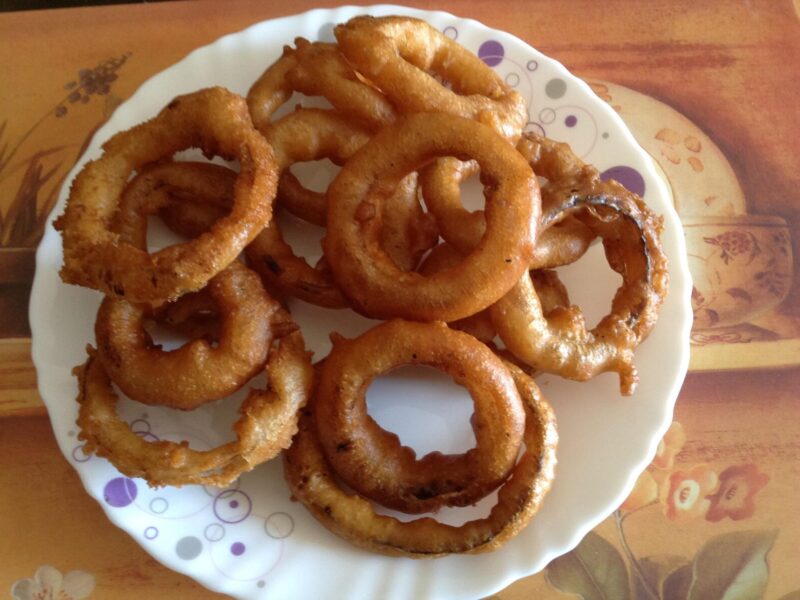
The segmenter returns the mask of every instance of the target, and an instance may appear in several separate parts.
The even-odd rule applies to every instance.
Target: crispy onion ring
[[[264,71],[262,75],[254,82],[248,92],[246,100],[253,123],[258,130],[269,126],[273,114],[290,99],[294,91],[286,76],[289,71],[297,65],[296,51],[288,45],[283,47],[282,55]]]
[[[159,188],[166,198],[163,202],[159,202],[159,214],[171,230],[188,237],[200,235],[212,227],[230,208],[236,173],[225,167],[206,163],[162,163],[144,172],[150,177],[160,181]],[[295,255],[293,250],[284,240],[277,222],[274,218],[244,250],[249,266],[261,276],[265,286],[272,295],[289,295],[317,305],[333,308],[342,308],[349,305],[333,282],[323,262],[312,268],[304,259]],[[139,223],[135,236],[144,236],[146,229]]]
[[[342,116],[332,112],[316,109],[297,109],[262,132],[273,147],[282,173],[279,191],[286,190],[287,182],[295,181],[301,187],[298,181],[289,171],[289,167],[295,163],[326,158],[340,166],[369,141],[369,135],[364,129],[354,126]],[[417,198],[417,174],[410,174],[401,183],[389,203],[382,233],[383,247],[397,266],[404,270],[414,269],[422,256],[438,241],[438,230],[432,216],[424,212]],[[287,205],[288,211],[319,226],[325,226],[327,211],[327,202],[323,193],[311,192],[302,195],[298,192],[296,199],[302,198],[302,204]],[[291,250],[283,243],[282,248],[284,254]],[[282,196],[284,202],[288,196]]]
[[[441,112],[478,120],[492,127],[507,139],[516,140],[529,117],[523,98],[502,81],[500,77],[478,57],[422,20],[395,16],[380,17],[358,16],[334,29],[340,50],[356,68],[381,89],[402,113]],[[441,84],[430,72],[453,85],[451,90]]]
[[[331,467],[344,482],[360,494],[388,507],[408,513],[430,512],[445,506],[466,506],[476,502],[496,488],[505,480],[516,462],[523,434],[525,415],[523,406],[513,380],[501,361],[484,345],[469,335],[452,330],[442,323],[426,324],[396,320],[383,323],[352,340],[332,335],[333,348],[323,363],[315,395],[314,412],[318,438]],[[467,387],[476,406],[472,424],[477,446],[464,454],[449,455],[433,452],[417,460],[415,450],[402,445],[396,435],[383,429],[367,414],[366,391],[373,379],[403,365],[427,365],[447,373],[458,384]]]
[[[303,38],[295,38],[297,63],[287,74],[287,80],[293,89],[307,95],[324,97],[339,111],[373,130],[391,122],[396,119],[398,113],[386,96],[357,73],[340,53],[336,44],[320,42],[312,43]]]
[[[533,381],[516,367],[506,362],[506,367],[512,375],[522,398],[526,413],[524,437],[525,451],[498,493],[498,499],[489,516],[456,526],[447,525],[428,517],[403,522],[390,516],[378,515],[369,501],[342,489],[321,448],[310,412],[306,410],[300,421],[299,431],[291,447],[284,454],[284,474],[294,497],[301,501],[316,519],[334,533],[360,547],[383,554],[416,558],[431,558],[450,553],[480,553],[495,550],[522,530],[537,511],[552,482],[555,468],[557,436],[554,414]]]
[[[162,217],[172,229],[186,236],[193,237],[208,229],[229,210],[236,174],[225,167],[203,163],[163,163],[146,171],[148,184],[144,186],[147,193],[135,193],[141,185],[134,179],[128,196],[142,198],[141,202],[126,202],[119,227],[126,227],[125,234],[141,245],[146,234],[146,222],[135,216],[158,208]],[[345,308],[349,303],[334,284],[324,259],[313,267],[295,253],[283,238],[277,220],[273,220],[245,249],[249,265],[261,275],[267,288],[321,306],[332,308]],[[301,109],[283,118],[267,130],[267,137],[273,144],[280,169],[285,172],[289,165],[300,160],[311,160],[325,155],[343,159],[366,141],[366,137],[339,116],[329,112],[312,109]],[[381,232],[382,246],[394,264],[405,271],[415,268],[423,254],[437,242],[438,231],[432,218],[422,210],[416,194],[416,175],[411,174],[400,183],[387,210],[387,218]],[[150,191],[154,188],[161,192],[157,199]]]
[[[559,306],[568,307],[570,304],[567,290],[555,271],[543,269],[531,271],[530,276],[536,292],[541,302],[544,314],[548,315],[550,311]],[[489,308],[463,319],[447,323],[449,327],[469,334],[481,341],[488,344],[494,340],[497,334]],[[456,266],[464,256],[447,243],[442,243],[435,247],[425,258],[418,270],[422,275],[429,275]],[[504,358],[508,358],[504,352]]]
[[[126,395],[144,404],[166,406],[183,410],[189,410],[233,393],[244,385],[264,367],[271,342],[270,324],[281,305],[267,295],[257,275],[235,260],[230,266],[213,278],[200,294],[207,295],[217,307],[220,321],[220,335],[215,346],[205,339],[196,339],[170,352],[153,344],[144,328],[146,308],[119,298],[106,297],[101,305],[95,324],[98,356],[110,377]]]
[[[417,270],[422,276],[430,276],[446,269],[456,267],[463,259],[463,255],[446,243],[442,243],[433,248]],[[448,323],[449,327],[469,334],[484,343],[491,342],[496,336],[496,331],[490,317],[489,310],[485,309],[470,316]]]
[[[223,487],[233,482],[243,473],[272,458],[289,445],[297,427],[298,414],[307,401],[313,384],[313,370],[300,333],[296,331],[281,338],[270,352],[267,370],[269,383],[267,390],[252,390],[239,409],[240,417],[233,427],[238,439],[209,450],[190,449],[187,442],[148,441],[132,431],[129,425],[120,419],[116,411],[117,397],[112,388],[110,378],[90,346],[88,362],[74,370],[79,382],[79,438],[86,441],[85,451],[106,458],[122,473],[130,477],[143,477],[152,486],[199,484]],[[289,317],[285,313],[276,319],[285,322]]]
[[[667,291],[668,283],[667,260],[660,243],[661,221],[640,198],[614,181],[602,182],[596,169],[584,165],[568,179],[551,181],[542,191],[547,194],[548,209],[542,220],[544,229],[570,215],[575,215],[597,235],[601,237],[610,266],[622,276],[622,284],[615,294],[610,313],[592,330],[588,330],[578,306],[559,307],[545,314],[529,277],[522,277],[514,288],[491,308],[492,317],[500,337],[511,352],[528,364],[538,369],[582,382],[606,370],[619,372],[621,392],[626,395],[633,394],[638,378],[633,363],[633,350],[650,332]],[[558,150],[571,155],[567,147]]]
[[[516,150],[485,125],[451,115],[422,113],[406,116],[378,133],[346,163],[328,190],[328,230],[323,245],[336,281],[358,311],[373,317],[396,317],[414,320],[455,320],[474,314],[496,301],[522,276],[532,256],[538,231],[540,208],[538,183],[529,166]],[[478,160],[486,193],[486,230],[479,246],[467,255],[459,266],[427,277],[398,269],[380,247],[378,240],[384,217],[383,208],[398,182],[410,172],[438,157],[454,155]]]
[[[424,200],[429,212],[435,216],[442,238],[464,254],[476,246],[485,231],[485,219],[483,210],[469,211],[462,205],[460,185],[468,178],[478,173],[478,167],[474,161],[465,162],[450,157],[437,160],[435,167],[423,169],[420,174],[420,183]],[[589,228],[575,218],[565,218],[546,230],[542,230],[530,265],[530,269],[551,268],[572,263],[585,253],[595,236]],[[539,167],[539,161],[529,160],[536,176],[544,176]],[[527,138],[523,137],[520,144]]]
[[[73,183],[65,212],[56,223],[63,235],[64,261],[61,276],[65,282],[89,287],[136,302],[149,302],[175,298],[187,292],[199,289],[230,263],[270,220],[277,183],[277,166],[270,147],[253,127],[243,99],[222,88],[210,88],[191,94],[177,97],[153,119],[114,136],[103,145],[104,153],[100,158],[87,164]],[[241,170],[236,180],[231,211],[206,233],[186,243],[165,248],[151,255],[142,249],[120,242],[119,235],[108,228],[131,173],[149,163],[172,156],[176,151],[198,146],[206,154],[239,160]]]
[[[281,166],[281,175],[278,188],[278,198],[280,205],[292,214],[312,224],[324,227],[326,219],[326,206],[325,193],[306,189],[289,169],[292,164],[326,158],[336,165],[341,166],[361,147],[369,140],[370,134],[364,129],[353,124],[346,118],[331,111],[301,108],[281,119],[262,131],[278,153],[278,161]]]

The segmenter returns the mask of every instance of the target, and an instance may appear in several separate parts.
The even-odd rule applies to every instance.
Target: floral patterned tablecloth
[[[800,6],[787,0],[755,3],[669,1],[645,3],[546,0],[536,3],[447,0],[439,3],[411,2],[421,8],[447,10],[513,33],[563,63],[620,112],[643,147],[657,160],[670,184],[686,233],[695,284],[692,364],[670,427],[655,457],[624,504],[568,554],[495,595],[502,600],[561,597],[662,599],[800,599],[800,460],[800,288],[795,264],[800,236],[800,136],[800,70]],[[223,3],[205,1],[21,12],[0,14],[0,234],[0,591],[15,598],[200,598],[217,596],[158,564],[106,519],[57,449],[35,386],[26,313],[36,246],[66,174],[98,126],[148,77],[182,58],[190,50],[252,23],[332,3],[239,1]]]

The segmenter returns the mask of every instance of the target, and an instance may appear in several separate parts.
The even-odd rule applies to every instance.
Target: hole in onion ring
[[[606,314],[616,291],[622,283],[622,277],[609,267],[602,244],[594,244],[579,260],[568,265],[555,269],[558,275],[570,293],[570,303],[581,307],[588,328],[594,328]],[[593,283],[589,286],[585,285],[586,280]]]
[[[289,245],[296,256],[303,258],[312,266],[323,256],[321,241],[326,229],[314,225],[296,217],[283,210],[279,210],[273,218],[277,220],[284,242]]]
[[[241,389],[227,397],[209,403],[190,411],[185,411],[159,406],[146,406],[146,412],[150,435],[161,440],[177,442],[187,441],[191,450],[207,450],[236,439],[232,426],[239,417],[238,410],[247,395],[250,388],[265,389],[267,376],[262,372]],[[120,418],[128,423],[142,419],[143,405],[126,397],[117,386],[113,384],[113,389],[120,399],[117,405]]]
[[[497,504],[498,498],[498,490],[494,490],[474,505],[463,507],[442,507],[436,513],[409,514],[389,509],[374,502],[370,502],[376,514],[390,516],[402,522],[409,522],[426,517],[433,518],[438,522],[453,526],[460,526],[469,521],[488,517],[493,506]]]
[[[470,422],[474,409],[474,403],[466,389],[454,383],[448,375],[431,367],[421,366],[404,366],[374,380],[367,391],[367,402],[368,412],[381,427],[398,435],[402,444],[413,448],[419,457],[434,451],[450,454],[461,454],[475,447],[476,441]]]
[[[146,239],[148,252],[153,253],[167,247],[185,242],[190,238],[179,234],[169,229],[157,215],[150,215],[147,219],[147,237]]]
[[[161,347],[166,351],[172,351],[191,341],[196,338],[179,329],[163,325],[156,321],[151,319],[145,319],[143,325],[145,331],[151,339],[153,344]],[[206,338],[212,348],[218,348],[218,341],[214,335]],[[200,317],[205,321],[205,314]],[[207,328],[211,331],[211,325]]]
[[[465,179],[460,185],[461,195],[461,201],[464,208],[472,212],[485,210],[485,202],[484,189],[477,175]]]
[[[339,171],[341,167],[337,166],[330,160],[326,158],[319,160],[294,163],[289,167],[289,171],[296,177],[305,188],[317,192],[324,193]]]

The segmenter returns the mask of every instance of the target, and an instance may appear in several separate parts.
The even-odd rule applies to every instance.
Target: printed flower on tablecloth
[[[655,502],[658,498],[658,485],[652,474],[648,471],[644,471],[637,480],[635,486],[630,494],[620,507],[623,512],[631,512]]]
[[[752,464],[730,466],[719,475],[720,485],[715,495],[709,497],[710,506],[705,518],[713,522],[719,521],[727,516],[734,520],[739,520],[751,517],[755,511],[755,496],[769,481],[769,476],[759,471],[756,465]]]
[[[58,570],[51,566],[40,566],[33,577],[19,580],[12,585],[11,592],[13,600],[81,600],[89,597],[95,586],[95,577],[89,573],[82,571],[71,571],[62,576]]]
[[[628,542],[624,525],[633,514],[646,507],[660,505],[665,516],[673,522],[703,517],[714,523],[728,517],[734,520],[746,519],[754,515],[756,494],[770,481],[753,463],[726,467],[719,476],[709,465],[675,466],[687,440],[681,423],[673,422],[658,446],[656,457],[640,476],[628,497],[613,514],[620,543],[616,546],[595,531],[590,532],[575,549],[551,562],[545,569],[545,576],[550,585],[568,595],[586,597],[587,590],[592,597],[665,599],[729,597],[729,591],[741,598],[764,598],[769,576],[767,558],[778,534],[777,530],[752,529],[726,532],[710,537],[692,556],[684,557],[671,552],[637,557]],[[735,585],[720,590],[722,581]],[[794,598],[799,591],[784,596]]]
[[[686,471],[678,470],[671,473],[663,482],[659,491],[659,496],[665,516],[671,520],[683,520],[698,517],[704,515],[710,506],[710,500],[706,497],[716,492],[719,481],[717,474],[707,465],[697,465]]]
[[[655,458],[651,463],[653,467],[660,469],[669,469],[673,468],[676,456],[682,449],[686,442],[686,435],[683,427],[678,421],[673,421],[668,430],[658,445]]]

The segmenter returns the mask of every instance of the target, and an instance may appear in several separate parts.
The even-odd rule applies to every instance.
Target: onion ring
[[[557,436],[554,413],[532,380],[511,364],[506,363],[506,367],[512,375],[522,398],[526,413],[524,438],[525,451],[498,493],[498,500],[488,517],[467,522],[460,526],[446,525],[426,516],[405,523],[390,516],[378,515],[367,500],[342,489],[320,446],[309,409],[301,417],[299,431],[292,445],[284,454],[284,475],[294,497],[301,501],[316,519],[335,534],[365,549],[389,555],[417,558],[431,558],[450,553],[481,553],[495,550],[522,530],[536,513],[552,482],[555,468]]]
[[[387,507],[410,513],[431,512],[443,506],[465,506],[475,503],[502,483],[516,463],[524,428],[525,412],[513,380],[499,359],[484,345],[469,335],[449,329],[445,324],[426,324],[396,320],[383,323],[351,341],[332,335],[333,348],[323,363],[315,394],[314,412],[318,439],[331,466],[343,482],[359,493]],[[365,393],[374,378],[406,364],[427,365],[449,374],[456,383],[467,388],[476,406],[472,424],[477,442],[476,447],[463,454],[449,455],[433,452],[417,460],[415,450],[402,445],[396,435],[381,428],[367,413]]]
[[[352,68],[340,52],[336,44],[317,42],[312,43],[303,38],[295,38],[297,63],[287,74],[287,80],[294,90],[310,96],[323,96],[339,111],[373,130],[394,121],[398,113],[389,100],[374,86],[370,84]]]
[[[222,88],[210,88],[191,94],[177,97],[153,119],[117,134],[104,144],[102,157],[85,165],[73,183],[65,212],[56,223],[63,236],[64,260],[61,276],[65,282],[82,285],[137,302],[148,302],[176,298],[184,293],[202,288],[210,278],[230,264],[270,219],[277,183],[277,166],[270,147],[253,127],[243,99]],[[239,159],[240,169],[234,188],[234,201],[230,213],[199,238],[151,254],[120,241],[119,236],[108,228],[131,172],[189,147],[200,147],[205,154]]]
[[[483,210],[469,211],[462,205],[460,185],[468,178],[478,173],[478,168],[474,161],[463,162],[450,157],[438,160],[434,166],[421,170],[420,183],[424,200],[429,212],[435,216],[442,238],[461,252],[466,253],[477,245],[485,231],[485,219]],[[542,230],[529,269],[552,268],[572,263],[585,253],[595,236],[590,229],[577,219],[569,217],[562,220],[546,230]],[[542,176],[539,161],[528,160],[537,176]],[[518,146],[526,139],[523,135]]]
[[[150,168],[146,173],[149,183],[144,187],[148,194],[135,193],[141,184],[135,178],[127,195],[155,205],[171,229],[193,238],[208,229],[229,209],[236,174],[225,167],[204,163],[164,163]],[[290,295],[316,305],[332,308],[342,308],[350,305],[333,282],[324,259],[314,267],[298,256],[284,240],[277,222],[275,218],[245,249],[249,265],[260,274],[269,291]],[[283,171],[296,160],[308,160],[326,154],[334,157],[354,152],[353,142],[364,143],[366,137],[334,113],[312,109],[301,109],[283,118],[267,130],[268,138],[274,145],[279,168]],[[421,257],[438,240],[438,231],[431,216],[423,212],[416,195],[416,176],[412,174],[404,179],[398,187],[387,210],[388,217],[381,233],[383,240],[382,246],[399,269],[408,270],[415,268]],[[141,244],[146,237],[146,222],[135,216],[143,212],[152,213],[152,206],[145,211],[140,204],[131,202],[124,203],[120,227],[127,227],[125,234]],[[152,187],[160,191],[157,201],[153,200]]]
[[[447,323],[450,328],[465,332],[482,342],[489,343],[496,337],[496,332],[489,310],[485,309],[470,316]],[[446,243],[442,243],[433,248],[418,268],[418,272],[424,276],[430,276],[446,269],[456,267],[463,259],[463,255]]]
[[[233,393],[244,385],[264,367],[271,342],[270,322],[281,306],[267,295],[257,275],[234,260],[229,267],[214,277],[200,293],[208,296],[217,307],[220,320],[220,335],[215,346],[205,339],[196,339],[170,352],[153,345],[144,327],[146,308],[119,298],[106,297],[100,307],[95,324],[98,356],[110,377],[127,396],[144,404],[166,406],[183,410],[190,410]]]
[[[545,315],[558,306],[570,306],[568,292],[554,270],[530,270],[530,275],[535,291],[541,302],[543,311]],[[463,319],[447,323],[449,327],[466,333],[487,344],[491,343],[497,335],[489,308]],[[418,269],[419,273],[423,275],[429,275],[456,266],[464,256],[447,243],[442,243],[432,249]],[[502,354],[504,358],[508,358],[506,354]]]
[[[90,346],[88,362],[74,370],[79,382],[78,400],[80,407],[77,423],[80,429],[79,438],[86,441],[85,451],[106,458],[123,474],[130,477],[142,477],[152,486],[199,484],[220,487],[228,486],[243,473],[272,458],[289,445],[297,427],[298,414],[307,401],[313,384],[313,370],[300,333],[296,331],[281,338],[270,352],[267,370],[269,383],[267,390],[252,390],[240,408],[240,417],[233,427],[238,439],[209,450],[190,449],[187,442],[156,441],[150,442],[133,432],[128,424],[120,419],[116,411],[117,397],[112,388],[110,379]],[[284,312],[275,322],[291,320]]]
[[[287,45],[283,47],[282,55],[264,71],[262,75],[255,81],[247,93],[246,100],[254,126],[260,130],[269,126],[274,113],[291,98],[294,91],[286,76],[289,71],[297,65],[296,50]]]
[[[252,85],[247,95],[247,102],[256,128],[266,135],[271,126],[274,113],[289,100],[295,91],[326,98],[336,110],[317,111],[329,114],[329,119],[318,118],[316,124],[322,126],[323,141],[338,138],[336,144],[328,143],[327,150],[336,164],[341,164],[358,147],[365,143],[369,131],[395,118],[395,110],[385,97],[356,73],[339,52],[334,44],[312,43],[303,38],[295,38],[296,48],[285,46],[281,57],[266,69],[259,79]],[[293,214],[316,225],[324,225],[324,202],[321,194],[307,189],[286,169],[279,184],[278,201]],[[319,133],[303,131],[306,135],[287,140],[296,145],[306,140],[313,142]],[[351,124],[352,119],[361,125]],[[313,123],[306,123],[307,130]]]
[[[340,166],[369,141],[369,135],[364,129],[353,126],[343,117],[331,111],[301,108],[281,119],[262,132],[273,147],[282,173],[279,186],[279,195],[286,192],[288,186],[295,190],[294,203],[289,202],[289,195],[280,195],[281,201],[288,211],[316,225],[325,226],[327,211],[327,201],[323,193],[305,191],[289,170],[290,165],[301,162],[327,158]],[[384,242],[382,246],[395,264],[403,270],[413,270],[418,264],[420,259],[438,240],[439,234],[433,217],[423,211],[417,197],[417,178],[414,173],[403,180],[388,205],[381,237]],[[275,239],[274,244],[281,247],[283,257],[292,250],[280,240]]]
[[[328,189],[328,226],[323,245],[336,281],[357,310],[368,316],[430,321],[437,320],[452,321],[468,316],[492,304],[510,289],[524,273],[532,256],[537,236],[540,211],[538,182],[529,166],[514,148],[485,125],[451,115],[422,113],[406,116],[379,132],[347,162]],[[409,173],[435,158],[453,155],[476,159],[480,164],[487,196],[486,231],[479,246],[464,258],[459,266],[428,277],[398,269],[379,247],[378,239],[383,219],[383,206],[399,181]]]
[[[422,20],[395,16],[379,17],[359,16],[335,27],[334,32],[341,52],[359,71],[376,84],[403,113],[442,112],[478,120],[492,127],[507,139],[515,141],[528,119],[528,112],[522,97],[502,81],[500,77],[478,57]],[[432,76],[431,72],[453,85],[451,90],[444,86]]]
[[[638,379],[633,362],[633,349],[649,335],[668,288],[667,260],[659,243],[662,219],[656,216],[640,198],[614,181],[601,181],[597,169],[583,164],[569,179],[552,181],[543,188],[549,208],[541,221],[544,229],[573,213],[597,235],[601,236],[610,266],[622,276],[622,284],[615,295],[611,311],[593,330],[587,330],[583,315],[577,307],[559,307],[545,314],[529,278],[523,276],[514,288],[491,308],[492,318],[500,337],[511,352],[528,364],[538,369],[582,382],[606,370],[619,372],[621,393],[628,396],[633,393]]]

